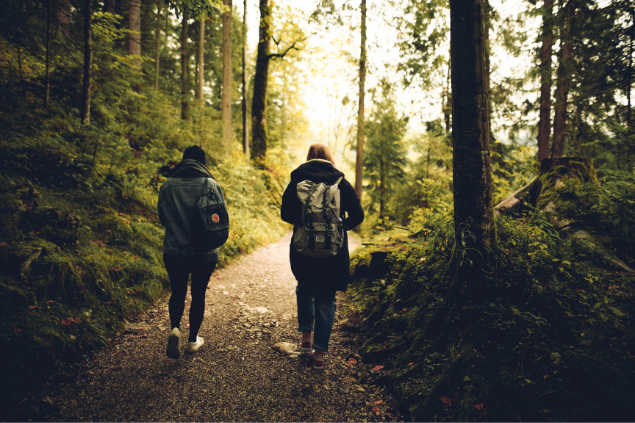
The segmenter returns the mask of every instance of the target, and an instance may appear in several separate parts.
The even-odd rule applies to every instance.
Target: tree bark
[[[92,59],[92,45],[91,41],[92,35],[91,11],[92,5],[92,0],[84,0],[84,64],[83,85],[81,107],[81,124],[90,125],[90,99],[91,81]]]
[[[204,12],[200,17],[199,28],[199,35],[198,58],[199,67],[198,74],[198,88],[197,97],[199,100],[201,107],[204,103],[203,89],[204,85],[204,64],[205,42],[205,23],[206,17]]]
[[[383,157],[383,151],[380,160],[380,203],[379,218],[382,219],[385,214],[385,187],[386,171],[384,162]],[[386,141],[382,139],[381,141],[382,145]]]
[[[159,87],[160,60],[160,54],[161,50],[160,37],[161,32],[160,29],[161,14],[162,4],[162,0],[157,0],[157,7],[156,30],[156,41],[155,64],[155,90],[158,91]]]
[[[252,106],[252,129],[251,158],[257,161],[265,159],[267,148],[266,97],[267,93],[268,73],[271,35],[270,30],[272,23],[271,11],[273,4],[273,0],[260,0],[259,6],[260,12],[260,16],[259,39],[253,91]]]
[[[551,82],[552,78],[551,67],[553,39],[552,23],[553,9],[553,0],[544,0],[543,7],[543,22],[542,37],[540,74],[541,78],[540,103],[537,144],[538,142],[538,160],[540,164],[543,160],[549,157],[550,146],[549,143],[551,123]]]
[[[362,199],[363,163],[363,158],[365,114],[365,103],[364,105],[365,96],[366,60],[367,60],[366,42],[367,38],[366,31],[366,17],[367,11],[366,4],[366,0],[361,0],[361,38],[360,49],[359,72],[359,89],[358,112],[358,125],[356,155],[355,182],[355,190],[361,202]]]
[[[569,66],[572,53],[572,43],[570,37],[571,27],[571,23],[575,10],[574,0],[569,0],[566,7],[561,40],[560,61],[557,73],[558,84],[556,96],[556,112],[554,122],[554,133],[551,154],[551,158],[557,158],[562,157],[564,150],[566,126],[567,128],[566,119],[570,73]]]
[[[459,269],[471,267],[462,265],[466,261],[471,262],[474,269],[481,269],[488,260],[489,255],[496,245],[493,218],[489,131],[489,117],[487,113],[486,71],[484,33],[484,14],[487,2],[481,0],[450,0],[451,20],[452,117],[453,155],[454,220]]]
[[[631,26],[629,48],[628,57],[629,55],[627,74],[627,85],[626,89],[627,101],[627,133],[629,136],[632,135],[632,115],[631,100],[632,78],[632,68],[633,46],[633,29],[635,26],[635,22],[632,22]],[[633,16],[633,20],[635,21],[635,16]]]
[[[46,44],[45,67],[45,96],[44,107],[48,109],[49,105],[50,91],[50,72],[49,65],[50,43],[50,28],[51,6],[51,0],[48,0],[46,7]]]
[[[189,118],[189,104],[188,99],[190,90],[189,83],[189,65],[188,42],[188,27],[189,11],[187,7],[184,7],[183,11],[182,22],[181,45],[181,97],[182,95],[181,104],[181,117],[184,121]]]
[[[64,37],[69,38],[70,34],[70,23],[71,7],[70,0],[55,0],[53,8],[53,15],[57,21],[58,29]]]
[[[115,12],[115,1],[117,0],[105,0],[104,3],[103,11],[106,13],[109,13],[114,14]]]
[[[250,157],[249,156],[248,120],[247,117],[247,96],[248,94],[246,72],[247,52],[246,44],[247,46],[247,0],[244,0],[243,30],[242,63],[242,112],[243,134],[242,132],[243,140],[243,151],[246,157]]]
[[[231,57],[232,53],[231,38],[232,12],[232,0],[223,0],[224,5],[228,6],[230,10],[223,14],[223,42],[222,46],[223,58],[223,74],[222,97],[222,110],[223,132],[223,145],[226,146],[230,144],[232,136],[232,112],[231,108],[232,100],[232,62]]]
[[[128,49],[130,54],[139,55],[141,54],[140,14],[141,0],[129,0],[129,30],[131,31],[128,35]],[[139,59],[135,59],[135,67],[140,70],[141,64]]]

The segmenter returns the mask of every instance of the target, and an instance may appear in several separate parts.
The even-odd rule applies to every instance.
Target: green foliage
[[[632,280],[618,273],[605,270],[585,244],[575,239],[562,239],[542,214],[534,214],[531,220],[500,217],[495,220],[499,246],[490,269],[479,286],[464,286],[453,302],[443,307],[453,286],[453,273],[447,270],[454,234],[441,222],[419,238],[405,239],[394,235],[374,241],[381,245],[362,248],[351,261],[355,276],[350,292],[367,318],[365,322],[369,338],[362,348],[365,360],[385,365],[374,375],[390,385],[416,420],[466,420],[625,420],[634,412],[631,398],[635,369],[631,353],[635,347],[635,334],[632,318],[634,312]],[[449,319],[444,343],[434,343],[434,328],[428,328],[428,338],[420,338],[427,324],[438,312]],[[447,381],[435,392],[428,408],[423,409],[423,400],[441,378]]]
[[[159,189],[187,146],[198,144],[206,151],[209,168],[223,188],[230,213],[231,237],[220,250],[221,266],[261,245],[278,239],[288,227],[278,219],[281,185],[270,172],[253,168],[241,154],[231,152],[234,147],[222,148],[220,137],[220,113],[212,107],[191,105],[193,121],[180,119],[180,100],[143,85],[143,76],[132,66],[136,57],[128,55],[120,47],[129,31],[121,29],[121,16],[97,12],[93,15],[94,59],[91,125],[80,125],[77,108],[81,86],[81,51],[73,44],[77,38],[52,37],[50,106],[44,107],[44,69],[40,34],[28,33],[35,41],[28,46],[6,36],[5,26],[0,32],[0,60],[1,102],[0,107],[0,165],[4,169],[0,177],[0,318],[3,324],[0,334],[0,361],[11,364],[2,367],[0,379],[11,382],[12,396],[34,387],[62,364],[109,345],[109,340],[122,330],[126,319],[148,308],[167,291],[169,286],[162,260],[163,231],[156,213]],[[41,28],[41,16],[30,16]],[[78,21],[71,19],[73,32]],[[3,3],[0,10],[12,10]],[[11,395],[2,399],[11,402]]]
[[[395,102],[393,89],[385,79],[382,83],[382,88],[369,119],[365,125],[367,137],[364,158],[364,175],[367,183],[364,187],[368,200],[365,205],[371,214],[376,214],[379,220],[393,213],[394,209],[391,204],[391,200],[396,189],[405,181],[405,176],[407,147],[404,138],[408,121],[407,117],[399,115],[395,108]],[[370,222],[374,219],[366,217]]]

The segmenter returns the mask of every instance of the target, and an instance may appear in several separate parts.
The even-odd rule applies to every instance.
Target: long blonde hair
[[[330,161],[335,168],[335,162],[332,154],[328,146],[320,143],[315,143],[310,146],[309,151],[307,157],[307,161],[315,159],[320,159]]]

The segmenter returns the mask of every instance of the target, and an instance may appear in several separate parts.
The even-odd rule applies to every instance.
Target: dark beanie
[[[185,150],[183,154],[183,160],[189,159],[198,161],[204,165],[206,165],[206,163],[205,152],[198,146],[194,145],[187,148]]]

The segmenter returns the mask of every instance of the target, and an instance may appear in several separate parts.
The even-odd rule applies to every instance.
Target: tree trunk
[[[386,171],[384,162],[383,157],[383,151],[380,160],[380,206],[379,215],[380,221],[384,217],[385,213],[385,183]],[[386,141],[382,140],[381,142],[383,143]]]
[[[45,67],[45,96],[44,107],[48,109],[49,105],[50,89],[50,72],[49,65],[50,43],[50,27],[51,5],[51,0],[48,0],[46,10],[46,44]]]
[[[487,112],[486,72],[484,36],[484,15],[486,4],[484,0],[451,0],[451,48],[452,94],[453,105],[452,109],[453,161],[454,220],[459,268],[481,269],[488,260],[489,255],[496,245],[493,217],[489,133],[489,118]],[[460,265],[466,261],[472,263],[473,268]]]
[[[159,87],[160,56],[161,49],[160,38],[160,24],[161,16],[162,0],[157,0],[157,8],[156,31],[156,41],[155,64],[155,90],[158,91]]]
[[[200,17],[199,30],[198,62],[199,66],[198,73],[198,86],[197,97],[199,100],[201,107],[204,103],[203,89],[204,85],[204,64],[205,42],[205,23],[206,17],[204,12]]]
[[[570,74],[569,65],[572,53],[572,43],[570,37],[572,19],[575,11],[575,6],[573,0],[569,0],[566,7],[561,40],[560,61],[557,73],[558,85],[556,96],[557,109],[554,121],[554,133],[551,154],[551,158],[557,158],[561,157],[564,151],[564,147],[566,127],[566,117]]]
[[[181,104],[181,117],[184,121],[189,118],[188,108],[189,104],[188,100],[189,94],[189,65],[188,42],[188,27],[189,11],[187,7],[184,7],[183,11],[182,22],[181,45],[181,97],[182,95]]]
[[[247,118],[247,96],[248,94],[246,72],[247,52],[246,44],[247,46],[247,0],[244,0],[243,30],[243,42],[242,51],[243,55],[242,66],[242,112],[243,134],[242,132],[243,140],[243,151],[246,157],[249,157],[248,119]]]
[[[104,3],[103,11],[106,13],[110,13],[113,14],[115,13],[115,0],[105,0]]]
[[[266,101],[268,76],[270,40],[271,38],[270,29],[272,25],[271,18],[272,0],[260,0],[259,6],[260,14],[259,40],[258,47],[256,67],[255,71],[252,104],[252,129],[251,158],[255,160],[262,160],[266,157],[267,145]]]
[[[626,89],[627,101],[627,133],[629,136],[632,135],[632,121],[631,100],[632,78],[632,68],[633,46],[633,30],[635,27],[635,22],[633,22],[632,22],[631,26],[629,48],[628,57],[629,55],[627,74],[627,85]],[[635,15],[632,19],[635,21]]]
[[[363,163],[364,132],[365,118],[364,104],[365,94],[366,62],[367,59],[366,42],[367,37],[366,32],[366,0],[361,0],[361,38],[360,49],[359,72],[359,91],[358,114],[358,128],[356,154],[355,183],[355,190],[361,202],[362,199]]]
[[[451,117],[452,103],[451,94],[450,67],[448,63],[447,86],[444,88],[443,99],[442,98],[443,104],[442,109],[444,117],[445,127],[446,133],[450,133],[451,129]]]
[[[228,6],[230,10],[223,14],[223,42],[222,46],[223,58],[223,74],[222,97],[222,110],[223,132],[223,146],[230,145],[232,134],[232,112],[231,107],[232,101],[231,97],[232,93],[232,62],[231,57],[232,53],[231,38],[232,10],[232,0],[223,0],[224,5]]]
[[[140,23],[140,12],[141,0],[129,0],[129,30],[131,31],[128,35],[128,49],[130,54],[139,55],[141,54],[141,36],[140,32],[141,28]],[[140,70],[141,64],[139,59],[135,59],[135,67]]]
[[[549,157],[550,148],[549,143],[551,123],[551,83],[552,77],[551,68],[553,37],[552,25],[553,5],[553,0],[544,0],[543,7],[543,20],[541,58],[540,72],[541,78],[540,103],[537,144],[538,142],[538,160],[540,164],[543,160]]]
[[[91,80],[92,58],[92,48],[91,41],[92,33],[91,14],[92,0],[84,0],[84,66],[83,85],[81,107],[81,124],[90,125],[90,100]]]
[[[58,29],[63,35],[64,37],[69,38],[70,34],[70,23],[71,7],[70,0],[54,0],[53,5],[53,15],[57,21]]]

